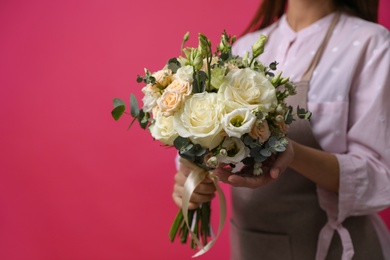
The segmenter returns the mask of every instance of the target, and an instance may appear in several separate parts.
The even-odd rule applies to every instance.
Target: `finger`
[[[209,193],[203,193],[193,192],[191,195],[190,202],[197,203],[203,203],[211,201],[215,196],[215,192],[212,191],[208,189],[205,191]],[[184,190],[184,188],[183,187],[178,185],[174,185],[174,195],[175,193],[178,197],[182,197]]]
[[[190,200],[193,202],[201,203],[205,201],[206,199],[206,202],[211,200],[215,196],[215,192],[216,190],[214,186],[201,184],[197,187],[196,188],[192,194]],[[173,192],[177,194],[180,197],[182,197],[184,192],[184,187],[176,184],[173,187]]]
[[[278,178],[281,173],[284,172],[293,160],[294,155],[293,142],[294,141],[289,140],[289,142],[287,146],[285,151],[279,154],[274,162],[271,167],[270,172],[271,177],[276,178]]]
[[[179,172],[180,172],[184,175],[182,176],[188,177],[191,172],[195,170],[200,170],[205,174],[206,174],[204,169],[201,168],[192,163],[187,160],[183,159],[181,159],[179,168]],[[201,182],[204,183],[211,183],[214,181],[210,180],[212,179],[206,178]],[[182,162],[183,160],[183,164]]]
[[[212,184],[199,184],[195,189],[193,193],[196,193],[204,195],[212,195],[215,193],[216,189],[214,185]],[[184,190],[184,186],[181,185],[177,183],[174,186],[174,192],[178,194],[180,196],[182,196]]]
[[[178,207],[182,208],[182,198],[175,193],[173,193],[172,196],[175,203]],[[199,204],[197,203],[189,202],[188,207],[188,209],[192,210],[198,208],[199,206]]]
[[[209,194],[214,194],[216,190],[215,185],[212,183],[201,183],[195,188],[194,192],[196,193],[208,195]]]

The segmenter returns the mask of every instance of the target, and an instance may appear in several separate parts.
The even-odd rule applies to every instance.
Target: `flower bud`
[[[199,39],[198,50],[201,50],[203,55],[205,55],[205,54],[209,47],[209,42],[208,38],[204,35],[200,33],[198,39]]]
[[[285,84],[289,81],[289,77],[287,78],[282,78],[280,81],[280,83],[281,85]]]
[[[221,52],[227,52],[229,49],[229,42],[227,37],[224,33],[221,37],[221,40],[219,45],[218,48]]]
[[[206,166],[212,168],[217,168],[219,163],[217,157],[213,156],[209,158],[206,163]]]
[[[261,55],[264,51],[264,46],[266,42],[267,38],[265,35],[260,35],[259,39],[256,42],[252,47],[252,53],[253,57],[257,57]]]
[[[277,108],[276,106],[276,111],[277,113],[281,113],[284,112],[284,109],[282,105],[280,104],[278,104]]]
[[[195,57],[193,61],[193,66],[195,70],[200,70],[203,66],[203,58],[202,51],[198,49],[198,50]]]
[[[184,42],[188,41],[189,37],[189,34],[191,33],[188,32],[184,35],[183,40]]]
[[[223,156],[227,156],[227,154],[228,154],[226,149],[221,149],[219,152],[220,155]]]
[[[272,78],[271,82],[274,86],[278,86],[280,84],[280,80],[281,78],[282,72],[280,72]]]
[[[283,122],[284,121],[284,117],[281,115],[277,115],[275,118],[276,122]]]

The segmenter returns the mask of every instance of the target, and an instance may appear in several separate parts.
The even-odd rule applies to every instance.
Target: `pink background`
[[[188,259],[194,252],[180,243],[171,244],[168,239],[168,230],[177,210],[171,199],[175,150],[162,148],[147,132],[135,127],[129,131],[126,130],[130,117],[116,123],[110,116],[113,96],[127,100],[131,91],[141,98],[140,85],[135,82],[136,74],[142,74],[144,66],[153,71],[160,69],[168,58],[179,55],[181,39],[186,31],[193,33],[190,45],[195,46],[197,32],[203,32],[216,44],[223,29],[238,36],[254,13],[257,1],[200,0],[196,1],[160,0],[126,1],[81,0],[53,1],[48,0],[22,1],[1,0],[0,5],[0,252],[0,259]],[[221,237],[211,251],[201,259],[227,259],[229,254],[227,224]],[[390,5],[389,0],[381,0],[381,23],[390,29],[390,18],[384,16]],[[390,213],[382,214],[390,224]],[[227,197],[230,191],[225,187]]]

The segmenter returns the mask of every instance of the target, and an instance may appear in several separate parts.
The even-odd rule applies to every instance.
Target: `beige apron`
[[[314,260],[316,256],[317,246],[320,231],[327,222],[327,215],[319,206],[315,183],[307,179],[291,169],[287,169],[276,181],[258,189],[238,188],[232,188],[233,208],[231,224],[231,260]],[[375,231],[368,217],[350,217],[341,224],[349,231],[355,250],[354,260],[383,259],[382,251]],[[307,97],[310,79],[315,68],[338,20],[339,15],[336,14],[323,41],[301,81],[297,83],[297,95],[290,97],[287,103],[295,108],[298,105],[307,109]],[[314,138],[309,121],[297,119],[290,126],[288,137],[304,145],[318,149],[322,149]],[[342,260],[342,245],[339,235],[335,231],[326,260]]]

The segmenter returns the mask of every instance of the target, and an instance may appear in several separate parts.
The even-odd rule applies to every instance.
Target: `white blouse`
[[[308,96],[308,108],[313,114],[311,121],[313,133],[323,150],[336,154],[340,168],[340,187],[338,195],[318,188],[319,201],[322,208],[327,211],[329,220],[327,224],[320,233],[317,255],[317,259],[325,259],[328,245],[335,230],[339,232],[344,248],[343,259],[352,259],[353,248],[349,234],[341,224],[348,216],[365,215],[372,215],[373,223],[377,230],[386,259],[390,259],[390,236],[388,230],[376,213],[390,205],[390,33],[386,28],[346,14],[342,14],[311,80]],[[234,54],[244,56],[261,34],[267,35],[274,27],[272,35],[266,43],[265,50],[259,59],[266,65],[276,60],[279,64],[278,71],[283,71],[283,76],[289,76],[292,81],[299,82],[322,41],[334,15],[331,14],[298,32],[293,31],[286,20],[286,16],[282,16],[279,22],[259,31],[245,35],[238,40],[233,49]]]

